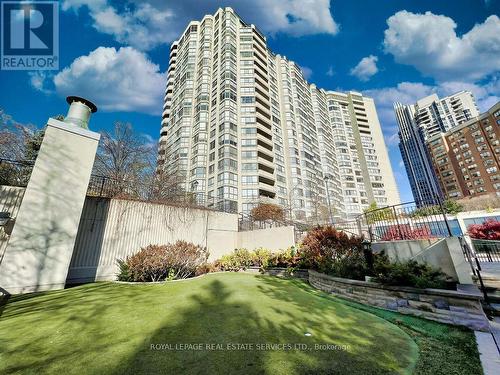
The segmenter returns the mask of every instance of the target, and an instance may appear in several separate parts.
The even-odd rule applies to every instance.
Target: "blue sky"
[[[391,103],[397,100],[407,103],[434,92],[444,96],[463,89],[472,90],[481,110],[485,110],[500,99],[500,0],[373,1],[281,0],[225,1],[205,0],[162,1],[158,0],[119,2],[107,0],[66,0],[60,2],[60,70],[46,72],[0,71],[0,107],[18,122],[43,126],[48,116],[66,113],[65,95],[82,95],[94,101],[100,109],[90,122],[93,130],[109,129],[115,120],[131,122],[137,130],[154,139],[158,138],[170,43],[180,34],[191,19],[201,19],[204,14],[213,13],[221,6],[232,6],[245,21],[253,23],[266,34],[270,48],[275,52],[288,57],[302,66],[310,81],[325,89],[356,90],[373,97],[376,103],[402,199],[409,202],[412,198],[397,145],[396,125]]]

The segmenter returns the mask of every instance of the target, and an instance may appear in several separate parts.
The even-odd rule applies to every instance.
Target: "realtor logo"
[[[59,70],[59,36],[58,1],[2,1],[1,6],[1,60],[0,69],[5,70]]]

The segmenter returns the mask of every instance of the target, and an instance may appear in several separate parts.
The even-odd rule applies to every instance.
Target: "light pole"
[[[333,226],[333,217],[331,208],[330,197],[329,193],[328,182],[331,178],[331,176],[327,174],[326,174],[324,178],[325,186],[326,187],[327,199],[329,215],[329,220],[331,225]]]
[[[194,197],[193,195],[196,204],[198,204],[198,198],[197,189],[199,182],[196,180],[192,182],[192,190]]]

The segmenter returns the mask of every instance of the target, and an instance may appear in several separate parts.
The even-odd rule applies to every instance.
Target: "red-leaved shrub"
[[[500,240],[500,221],[493,219],[488,219],[482,224],[473,224],[468,227],[468,233],[471,237],[476,239],[495,240]]]
[[[348,236],[344,231],[338,231],[331,226],[324,226],[315,228],[309,231],[304,239],[300,248],[300,255],[303,265],[307,268],[311,268],[319,271],[325,273],[340,277],[355,279],[362,279],[370,272],[363,253],[362,244],[362,238],[353,236]]]
[[[407,224],[401,225],[390,225],[380,240],[384,241],[405,240],[425,239],[434,238],[428,226],[424,226],[419,228],[412,228]]]
[[[208,256],[206,249],[200,246],[184,241],[178,241],[172,244],[162,245],[150,245],[142,249],[137,253],[128,257],[125,261],[120,263],[120,275],[118,276],[120,280],[141,282],[152,281],[159,281],[167,279],[183,279],[195,275],[197,268],[206,263]]]

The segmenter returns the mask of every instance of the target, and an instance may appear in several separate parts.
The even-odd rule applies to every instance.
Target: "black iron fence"
[[[266,220],[255,220],[252,215],[243,213],[239,213],[239,218],[238,227],[239,231],[246,231],[262,229],[279,227],[288,226],[293,226],[294,230],[295,242],[297,243],[301,241],[309,229],[311,229],[311,225],[301,222],[287,219],[279,220],[270,219]]]
[[[500,262],[500,241],[486,240],[476,239],[472,239],[472,243],[474,250],[475,255],[479,262]]]
[[[464,236],[459,236],[459,241],[461,245],[464,257],[469,262],[472,272],[473,276],[478,279],[480,289],[483,294],[485,303],[489,305],[490,303],[489,301],[487,288],[486,288],[481,275],[481,271],[482,271],[479,259],[475,250],[469,246],[468,242]]]
[[[154,183],[141,181],[120,180],[104,176],[92,175],[90,179],[87,194],[89,196],[105,198],[115,198],[134,199],[186,207],[203,208],[230,213],[237,213],[237,202],[208,195],[198,192],[187,192],[181,191],[177,188],[173,188],[167,189],[163,187],[157,187]]]
[[[425,207],[417,207],[414,201],[402,204],[379,208],[365,212],[353,219],[344,221],[338,221],[334,223],[335,227],[346,232],[346,233],[364,237],[373,241],[383,241],[406,240],[436,238],[440,238],[452,236],[452,232],[449,221],[451,219],[442,205],[438,205]]]

